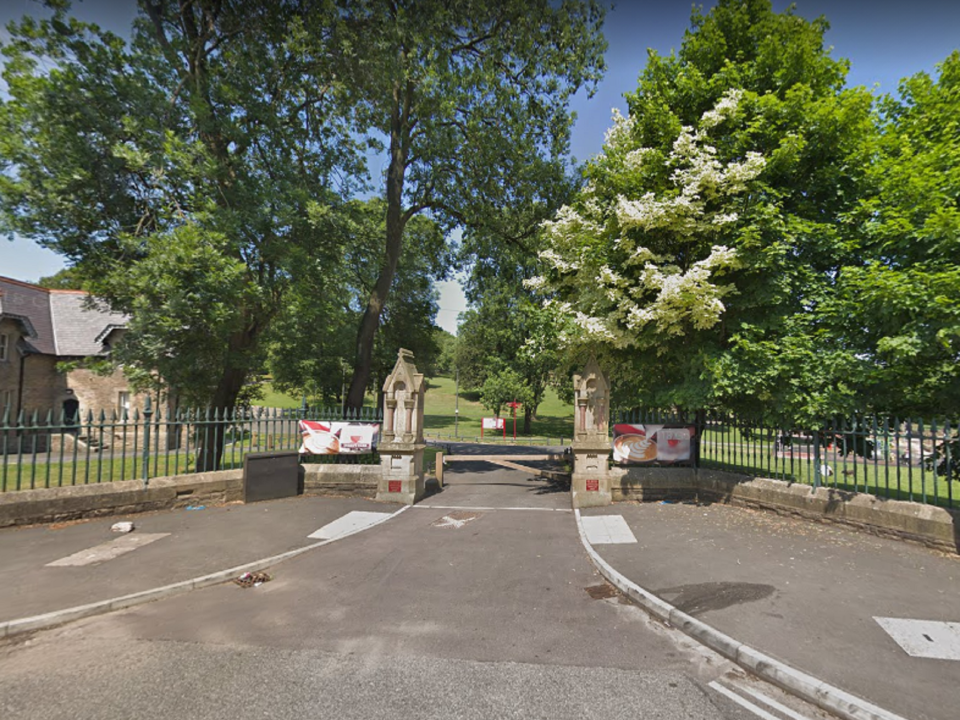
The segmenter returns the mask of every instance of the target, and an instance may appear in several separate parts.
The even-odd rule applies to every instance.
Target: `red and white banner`
[[[313,421],[300,420],[299,425],[302,437],[302,443],[299,450],[300,454],[364,454],[373,452],[379,441],[379,424],[365,424],[341,422]]]
[[[614,424],[613,457],[615,463],[672,463],[689,462],[692,458],[692,439],[696,432],[694,426],[669,427],[664,425],[638,424]]]

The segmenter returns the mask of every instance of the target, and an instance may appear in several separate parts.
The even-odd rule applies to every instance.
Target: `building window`
[[[2,333],[4,334],[0,334],[0,362],[8,360],[9,356],[9,347],[10,343],[8,334]]]
[[[130,409],[130,396],[128,391],[120,391],[118,394],[118,413],[121,418],[125,417],[125,413],[129,413]]]
[[[0,396],[0,421],[8,410],[12,420],[14,409],[13,405],[14,401],[14,392],[11,390],[5,390]]]

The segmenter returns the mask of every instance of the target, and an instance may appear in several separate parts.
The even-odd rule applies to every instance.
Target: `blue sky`
[[[899,80],[920,71],[935,72],[935,65],[960,46],[960,0],[800,0],[796,0],[796,13],[810,19],[824,14],[832,26],[825,38],[835,57],[846,57],[852,62],[847,84],[867,86],[881,93],[895,93]],[[572,154],[581,162],[599,151],[614,107],[626,110],[623,93],[634,90],[650,47],[663,55],[680,46],[684,31],[689,25],[691,2],[684,0],[637,1],[624,0],[608,13],[604,31],[609,43],[606,77],[592,100],[579,96],[573,105],[579,117],[572,138]],[[0,237],[0,274],[28,281],[57,272],[64,264],[58,255],[22,238],[10,242]],[[133,0],[86,0],[75,5],[78,16],[94,21],[121,34],[132,16]],[[436,322],[453,333],[458,313],[464,309],[464,300],[457,281],[441,283],[441,311]],[[9,19],[38,12],[38,6],[28,0],[0,0],[0,21],[5,25]],[[774,0],[774,8],[781,12],[791,3]]]

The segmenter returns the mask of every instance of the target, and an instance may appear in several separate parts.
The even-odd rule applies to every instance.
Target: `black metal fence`
[[[130,480],[148,481],[152,478],[197,472],[207,469],[228,469],[242,467],[244,455],[251,452],[298,449],[301,439],[299,420],[363,422],[381,422],[381,411],[373,408],[343,411],[339,408],[240,408],[221,410],[178,409],[171,412],[155,410],[148,399],[143,410],[105,413],[90,411],[81,416],[70,416],[64,413],[21,413],[13,418],[8,410],[0,419],[0,492]],[[313,456],[307,462],[378,464],[380,458],[374,454]]]
[[[694,463],[700,467],[727,470],[751,475],[869,494],[885,498],[906,500],[952,508],[960,507],[960,422],[957,418],[931,420],[864,415],[826,420],[813,428],[780,427],[732,415],[709,413],[685,413],[654,411],[632,411],[617,413],[617,423],[671,425],[691,425],[697,428],[694,440]]]

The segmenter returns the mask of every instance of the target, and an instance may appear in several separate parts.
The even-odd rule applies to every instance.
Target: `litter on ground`
[[[262,571],[257,572],[246,572],[235,578],[233,582],[244,588],[255,587],[259,586],[265,582],[271,580],[271,576],[267,573]]]

